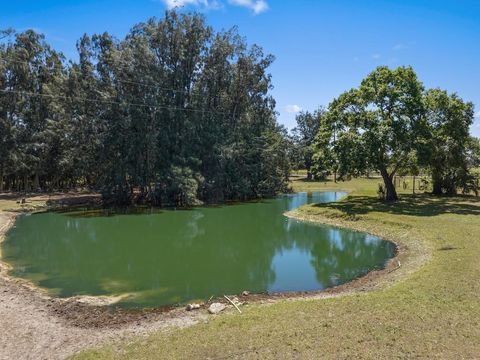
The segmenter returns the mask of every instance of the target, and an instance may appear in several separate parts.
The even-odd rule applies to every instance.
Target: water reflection
[[[286,195],[269,201],[212,208],[202,208],[186,211],[167,211],[145,215],[129,215],[102,217],[83,217],[54,213],[42,214],[20,218],[8,235],[3,247],[5,259],[13,265],[15,275],[36,280],[40,286],[56,290],[59,296],[132,293],[121,305],[128,306],[155,306],[250,290],[254,292],[322,289],[348,281],[384,264],[394,253],[394,245],[365,234],[306,223],[284,217],[283,213],[306,203],[336,201],[345,193],[323,193]]]

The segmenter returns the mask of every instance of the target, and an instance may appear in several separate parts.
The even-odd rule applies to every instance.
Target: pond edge
[[[270,304],[286,300],[290,301],[324,299],[354,294],[363,294],[380,289],[395,283],[415,271],[428,260],[430,251],[425,248],[425,242],[420,239],[415,241],[421,251],[412,252],[409,246],[413,241],[404,241],[409,234],[408,230],[402,234],[396,234],[375,230],[367,226],[361,221],[355,221],[329,217],[317,214],[310,216],[303,214],[301,210],[305,206],[286,212],[284,216],[297,220],[361,232],[378,237],[395,245],[395,256],[389,259],[383,268],[379,270],[373,270],[363,276],[337,286],[322,290],[310,291],[291,291],[291,292],[238,295],[239,299],[246,304]],[[141,322],[158,321],[169,322],[187,315],[189,319],[200,319],[205,317],[205,311],[212,302],[219,302],[231,305],[223,298],[214,298],[203,304],[200,311],[186,312],[183,306],[167,306],[159,308],[131,309],[111,309],[105,306],[113,304],[119,297],[99,296],[76,296],[68,298],[60,298],[49,295],[47,290],[36,285],[32,281],[16,277],[10,275],[11,266],[2,260],[0,248],[0,278],[11,286],[19,286],[27,289],[30,296],[55,304],[52,316],[60,317],[71,325],[86,328],[120,328]],[[21,214],[12,212],[3,212],[0,216],[0,245],[4,241],[6,234],[14,225],[16,218]],[[173,325],[178,321],[172,321]],[[4,220],[2,225],[2,216]]]

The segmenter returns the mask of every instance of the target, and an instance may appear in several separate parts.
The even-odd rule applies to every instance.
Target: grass
[[[16,193],[8,194],[10,193],[2,193],[0,196],[0,211],[11,211],[15,212],[30,211],[35,211],[36,209],[40,209],[45,208],[46,204],[46,200],[41,197],[26,197],[26,202],[22,205],[21,201],[23,197],[22,194]]]
[[[343,183],[306,182],[297,177],[291,184],[296,191],[335,190],[347,190],[351,193],[343,202],[319,205],[307,205],[293,212],[294,216],[312,221],[318,221],[365,231],[399,242],[402,251],[398,259],[402,263],[399,269],[385,276],[372,292],[359,291],[343,296],[325,299],[276,302],[269,305],[253,304],[243,307],[242,314],[232,312],[184,329],[174,329],[84,352],[74,358],[81,359],[275,359],[283,358],[312,359],[324,358],[339,359],[417,358],[472,359],[480,357],[480,260],[480,201],[475,198],[433,198],[427,195],[402,194],[397,204],[384,204],[376,200],[377,179],[359,179]]]

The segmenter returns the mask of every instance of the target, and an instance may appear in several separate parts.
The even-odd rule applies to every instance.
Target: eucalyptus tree
[[[66,91],[65,110],[69,119],[67,134],[68,148],[65,156],[68,158],[69,176],[77,181],[79,185],[93,186],[97,180],[102,166],[99,166],[100,156],[101,135],[103,134],[103,128],[100,117],[102,107],[101,96],[98,86],[92,39],[85,34],[76,42],[79,59],[77,63],[72,63],[68,69],[68,76],[66,82]]]
[[[2,62],[0,66],[0,130],[1,150],[0,168],[2,179],[9,179],[8,188],[15,189],[21,183],[26,191],[31,187],[49,189],[56,187],[86,185],[97,189],[103,194],[105,201],[118,203],[145,202],[160,205],[188,206],[196,203],[247,199],[273,195],[286,190],[289,170],[285,132],[276,122],[275,103],[270,94],[272,83],[268,70],[274,59],[257,45],[249,46],[236,30],[215,32],[201,15],[167,12],[163,20],[152,19],[134,26],[124,39],[118,39],[106,33],[83,36],[77,43],[79,61],[67,64],[62,55],[51,49],[42,36],[30,30],[10,37],[0,43]]]
[[[8,103],[4,91],[8,91],[7,84],[8,76],[7,71],[8,67],[7,56],[7,44],[5,39],[7,39],[11,36],[12,32],[11,30],[0,30],[0,40],[5,41],[0,43],[0,122],[0,191],[3,191],[4,187],[4,179],[10,164],[11,166],[12,149],[14,148],[13,125],[8,115]]]
[[[393,180],[394,175],[400,170],[408,167],[416,161],[416,153],[426,133],[426,126],[424,118],[423,87],[412,68],[408,67],[402,67],[392,70],[386,67],[379,67],[363,80],[358,88],[352,89],[342,94],[329,105],[328,112],[329,125],[325,125],[316,142],[316,148],[320,150],[325,154],[316,157],[316,162],[329,161],[335,161],[340,177],[349,176],[360,176],[371,170],[377,170],[381,175],[385,185],[387,201],[394,201],[398,199]],[[335,142],[331,141],[335,135]]]
[[[32,184],[29,178],[33,177],[33,186],[37,189],[40,185],[40,178],[52,178],[54,174],[62,172],[61,163],[63,140],[63,128],[65,124],[65,116],[62,105],[63,83],[65,76],[64,60],[62,55],[49,47],[42,36],[31,30],[14,34],[14,40],[2,46],[2,92],[1,96],[2,110],[1,118],[2,126],[2,158],[10,162],[9,170],[18,190],[21,176],[24,190],[29,190]],[[2,161],[2,172],[5,168],[4,161]]]

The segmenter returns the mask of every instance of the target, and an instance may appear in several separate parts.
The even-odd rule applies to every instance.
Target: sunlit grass
[[[6,193],[2,193],[0,196],[0,211],[13,211],[17,212],[26,211],[33,211],[39,209],[45,208],[46,203],[45,199],[37,199],[30,197],[26,197],[25,202],[26,203],[22,203],[22,196],[17,193],[12,194]]]

